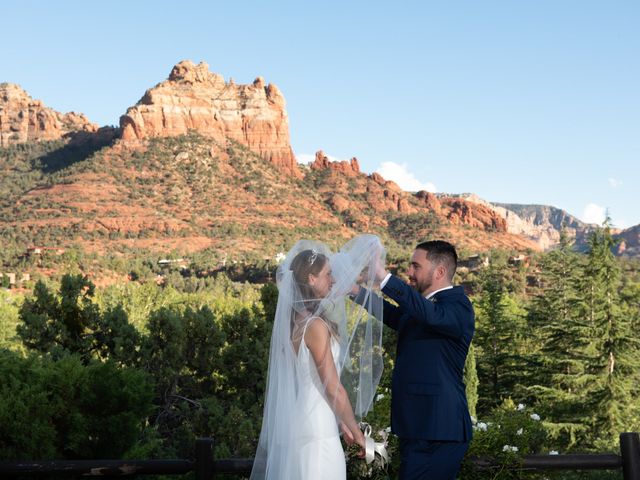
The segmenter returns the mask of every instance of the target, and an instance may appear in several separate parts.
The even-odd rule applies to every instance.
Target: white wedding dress
[[[343,404],[341,412],[351,423],[365,415],[370,408],[382,370],[382,302],[377,295],[364,302],[365,307],[349,308],[347,317],[346,297],[356,282],[373,286],[376,266],[384,260],[384,251],[378,238],[372,235],[361,235],[346,243],[336,255],[323,243],[301,239],[290,250],[276,272],[278,299],[271,338],[262,425],[250,480],[346,480],[346,461],[340,438],[337,418],[326,394],[327,385],[321,380],[313,357],[304,341],[305,326],[312,319],[327,321],[332,332],[330,348],[339,378],[340,386],[331,378],[331,387],[344,389],[339,395],[347,394],[353,411],[347,412]],[[309,280],[316,282],[315,290]]]
[[[291,478],[303,480],[339,480],[346,479],[346,467],[345,456],[341,443],[336,418],[323,394],[325,388],[319,377],[314,360],[306,344],[303,340],[300,344],[298,355],[296,359],[296,375],[298,382],[298,404],[299,410],[291,420],[297,422],[300,428],[296,431],[294,445],[300,449],[296,458],[295,472]],[[331,350],[337,370],[340,351],[339,342],[332,336],[331,341]]]

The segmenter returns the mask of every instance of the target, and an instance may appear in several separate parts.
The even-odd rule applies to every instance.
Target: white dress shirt
[[[428,299],[432,298],[436,293],[453,288],[453,286],[451,285],[437,290],[429,294],[424,298]],[[391,276],[391,273],[387,273],[387,274],[380,284],[380,288],[383,289]]]

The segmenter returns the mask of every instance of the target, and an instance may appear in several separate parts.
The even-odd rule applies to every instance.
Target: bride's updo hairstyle
[[[319,302],[313,289],[309,283],[309,275],[312,274],[317,276],[325,265],[328,259],[325,255],[314,250],[308,249],[300,252],[291,262],[290,269],[293,273],[294,279],[300,291],[300,294],[304,303],[304,307],[312,313],[317,307]]]
[[[329,260],[327,256],[312,249],[308,249],[300,252],[291,262],[290,268],[299,291],[301,299],[302,309],[295,309],[306,319],[309,314],[321,316],[328,326],[333,335],[338,336],[338,325],[334,322],[325,317],[319,309],[321,302],[327,299],[318,298],[312,287],[309,283],[309,275],[312,274],[317,276]],[[296,319],[292,318],[292,329],[296,330],[294,326],[297,324]]]

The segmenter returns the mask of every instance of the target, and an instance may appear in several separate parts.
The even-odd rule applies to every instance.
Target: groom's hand
[[[376,275],[376,284],[379,285],[385,278],[388,274],[387,270],[383,267],[385,266],[380,263],[376,266],[376,272],[375,277]]]

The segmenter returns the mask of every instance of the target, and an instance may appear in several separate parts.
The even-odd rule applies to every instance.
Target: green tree
[[[478,401],[478,388],[479,382],[476,365],[475,347],[473,343],[470,346],[464,369],[464,381],[466,394],[470,415],[475,417],[477,416],[476,409]]]
[[[20,345],[19,339],[17,338],[16,331],[17,326],[19,323],[18,315],[21,298],[0,289],[0,348],[17,349]]]
[[[574,251],[568,238],[562,234],[559,248],[544,255],[540,261],[540,288],[530,305],[528,315],[530,329],[536,348],[532,356],[532,366],[537,372],[528,388],[531,403],[536,402],[546,419],[550,434],[559,448],[566,449],[582,443],[585,429],[583,404],[586,392],[594,377],[587,369],[591,357],[590,346],[593,340],[593,331],[578,309],[579,298],[582,294],[579,288],[579,281],[582,275],[583,255]]]
[[[219,299],[217,308],[166,307],[153,312],[147,327],[149,332],[144,341],[142,364],[156,381],[155,402],[158,408],[151,421],[163,440],[163,451],[179,455],[190,455],[194,436],[215,436],[220,440],[217,450],[221,456],[253,455],[259,431],[268,353],[271,321],[267,322],[260,308],[247,308],[242,302]]]
[[[636,409],[634,395],[637,390],[638,372],[640,368],[640,345],[636,336],[632,329],[632,318],[623,315],[620,293],[621,283],[621,268],[612,251],[615,244],[610,228],[610,219],[607,217],[602,227],[593,232],[589,238],[586,268],[581,284],[584,298],[580,303],[581,313],[594,331],[592,350],[593,354],[589,367],[590,372],[597,376],[597,381],[593,383],[587,399],[593,416],[591,422],[593,446],[600,448],[610,447],[616,444],[619,433],[628,429],[629,420]]]
[[[122,309],[117,307],[102,314],[98,305],[93,300],[95,288],[85,275],[64,275],[61,280],[59,292],[55,295],[41,280],[35,285],[33,298],[27,298],[21,306],[19,315],[22,322],[17,328],[18,334],[28,348],[59,358],[69,353],[79,354],[87,364],[91,358],[109,359],[124,364],[134,364],[137,360],[138,333],[128,322],[126,315]]]
[[[111,362],[91,362],[87,364],[76,355],[68,355],[58,360],[33,354],[25,358],[14,352],[0,349],[0,416],[0,459],[105,458],[121,458],[138,441],[151,407],[151,389],[148,378],[145,374],[134,369],[120,367]]]
[[[482,272],[480,283],[481,290],[474,302],[476,313],[476,330],[474,342],[476,348],[479,383],[479,410],[484,413],[490,408],[499,404],[502,400],[513,396],[517,385],[523,381],[522,372],[525,361],[523,357],[523,344],[524,322],[523,315],[516,301],[507,293],[504,273],[494,265]]]

